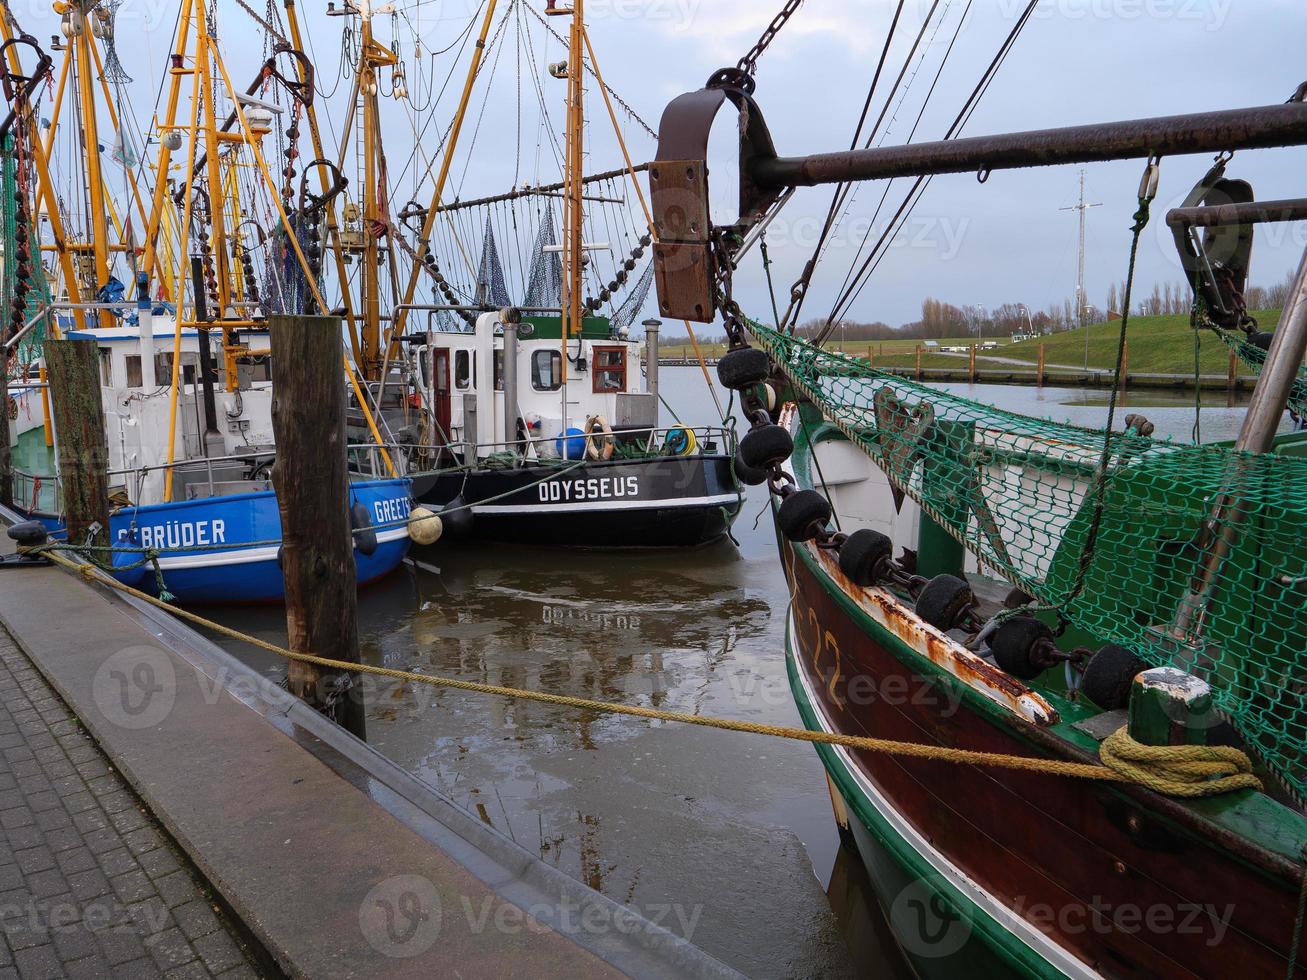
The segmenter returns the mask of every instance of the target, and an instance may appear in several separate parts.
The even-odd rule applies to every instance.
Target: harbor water
[[[368,688],[368,741],[381,752],[529,850],[575,878],[655,920],[751,977],[907,976],[857,862],[841,851],[818,754],[807,744],[426,687],[393,684]],[[396,668],[505,686],[780,725],[800,725],[787,684],[783,638],[789,597],[777,557],[764,487],[753,489],[735,527],[735,539],[694,551],[617,553],[444,542],[360,597],[359,618],[363,659]],[[1106,416],[1106,391],[953,385],[951,390],[1018,412],[1099,427]],[[1126,412],[1143,412],[1157,427],[1157,434],[1188,441],[1195,420],[1192,396],[1142,391],[1121,398],[1118,427]],[[665,368],[662,391],[682,423],[713,424],[718,418],[698,368]],[[229,608],[212,611],[227,624],[275,642],[285,642],[284,612],[278,608]],[[1201,422],[1204,441],[1237,436],[1242,411],[1207,394]],[[284,673],[284,663],[256,650],[221,642],[272,677]]]

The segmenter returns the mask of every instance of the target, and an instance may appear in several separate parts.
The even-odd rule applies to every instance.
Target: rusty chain
[[[737,70],[752,77],[756,72],[756,63],[774,39],[784,27],[792,16],[802,4],[804,0],[788,0],[782,9],[773,19],[755,44],[737,63]]]

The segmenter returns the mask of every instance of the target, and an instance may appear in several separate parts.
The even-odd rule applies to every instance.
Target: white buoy
[[[408,531],[410,539],[415,543],[422,546],[434,545],[440,538],[443,532],[443,523],[440,517],[432,511],[424,507],[416,507],[410,513],[408,520]]]

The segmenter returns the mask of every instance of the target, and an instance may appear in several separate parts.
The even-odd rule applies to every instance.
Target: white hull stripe
[[[735,494],[721,494],[714,496],[668,498],[637,500],[617,500],[586,502],[562,502],[546,501],[525,505],[502,505],[498,504],[472,505],[473,514],[531,514],[549,512],[592,512],[649,509],[662,509],[716,505],[725,506],[737,503],[742,499]]]
[[[1067,977],[1101,980],[1102,975],[1051,939],[965,873],[908,822],[872,782],[845,746],[830,746],[861,792],[893,830],[943,878],[976,906],[982,914],[992,919]],[[826,714],[824,706],[818,699],[800,665],[796,672],[807,700],[814,712],[823,731],[834,734],[837,730]],[[792,615],[787,615],[788,640],[796,656],[799,648]]]
[[[278,546],[265,546],[227,551],[216,551],[198,552],[170,557],[160,557],[159,562],[160,569],[164,571],[224,566],[230,566],[276,560]],[[378,545],[407,537],[407,528],[397,528],[377,533]]]

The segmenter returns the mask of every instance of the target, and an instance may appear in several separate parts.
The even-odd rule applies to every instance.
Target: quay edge
[[[8,572],[0,605],[0,622],[64,700],[158,820],[276,964],[290,976],[431,976],[457,965],[463,976],[504,976],[528,967],[533,976],[734,978],[741,975],[687,941],[565,875],[481,822],[172,616],[137,599],[89,584],[57,567]],[[414,876],[431,884],[436,898],[438,931],[430,946],[410,956],[402,948],[388,956],[363,932],[363,906],[375,892]],[[103,679],[116,657],[119,670],[144,662],[172,684],[170,711],[156,723],[134,728],[106,716]],[[17,516],[0,507],[0,525]],[[518,924],[497,930],[495,921]]]

